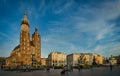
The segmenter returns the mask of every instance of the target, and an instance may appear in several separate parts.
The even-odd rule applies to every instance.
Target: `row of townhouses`
[[[43,65],[52,66],[63,66],[68,65],[72,66],[85,65],[89,65],[98,64],[99,65],[104,63],[104,57],[101,55],[89,53],[76,53],[68,54],[68,55],[64,53],[60,52],[52,52],[47,56],[49,57],[45,59],[45,58],[42,59],[42,63]]]

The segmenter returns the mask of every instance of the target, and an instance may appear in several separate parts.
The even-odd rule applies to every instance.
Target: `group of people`
[[[68,68],[63,68],[63,71],[62,69],[61,74],[64,74],[68,72],[69,71],[73,71],[73,66],[70,67],[72,68],[66,67]],[[78,71],[82,71],[83,67],[82,65],[81,65],[77,67]],[[112,72],[113,69],[113,65],[111,64],[110,63],[109,67]],[[91,68],[92,70],[92,65]]]
[[[83,67],[81,64],[78,68],[79,72],[80,71],[84,68]]]
[[[61,74],[63,74],[67,73],[71,71],[73,71],[73,66],[68,66],[70,65],[63,67],[63,71],[62,69]]]

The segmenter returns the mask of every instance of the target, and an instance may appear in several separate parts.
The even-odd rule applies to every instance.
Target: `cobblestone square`
[[[61,75],[61,73],[62,69],[51,69],[49,72],[45,70],[40,70],[29,72],[23,72],[9,71],[0,71],[0,76],[120,76],[120,67],[114,67],[111,71],[109,67],[94,67],[96,68],[88,69],[83,69],[80,71],[79,71],[76,69],[75,69],[72,71],[68,72],[63,75]]]

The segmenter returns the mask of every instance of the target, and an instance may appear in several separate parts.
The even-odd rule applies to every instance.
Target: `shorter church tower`
[[[38,34],[38,30],[39,29],[35,28],[35,31],[32,35],[32,43],[35,48],[35,52],[34,50],[35,54],[35,59],[39,60],[37,59],[41,58],[41,46],[40,48],[41,44],[41,40],[39,32]],[[38,62],[39,62],[39,61],[38,60]]]

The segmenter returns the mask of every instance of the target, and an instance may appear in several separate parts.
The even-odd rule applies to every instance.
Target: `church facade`
[[[13,67],[16,66],[26,65],[33,66],[39,66],[41,63],[41,38],[39,32],[38,34],[38,30],[39,29],[35,28],[35,31],[32,35],[32,40],[30,40],[30,28],[29,21],[28,21],[26,13],[25,13],[21,23],[20,39],[20,44],[14,48],[11,52],[10,56],[6,59],[6,66],[12,67],[13,65]]]

